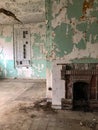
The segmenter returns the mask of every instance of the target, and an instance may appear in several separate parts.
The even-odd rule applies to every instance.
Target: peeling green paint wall
[[[24,25],[24,27],[28,27],[30,28],[31,40],[31,66],[27,68],[25,67],[20,67],[20,68],[15,66],[14,58],[15,56],[14,50],[14,46],[15,42],[13,38],[13,34],[15,27],[19,27],[23,26],[21,25],[14,25],[16,26],[14,27],[11,25],[1,25],[0,28],[0,78],[23,78],[44,79],[46,78],[46,53],[45,48],[46,34],[46,29],[45,22],[41,22],[43,23],[30,24]]]
[[[49,1],[50,5],[50,7],[48,4],[48,7],[50,11],[47,17],[48,23],[49,23],[47,26],[47,32],[50,32],[50,30],[48,30],[48,25],[51,26],[51,32],[47,37],[51,39],[51,43],[47,42],[48,46],[50,44],[52,47],[50,51],[50,55],[48,55],[47,60],[53,61],[56,60],[66,60],[66,62],[76,62],[83,63],[90,62],[88,63],[98,62],[98,50],[97,52],[98,44],[98,13],[97,15],[98,8],[97,10],[98,1],[96,0],[92,1],[88,0],[86,3],[85,0],[78,1],[80,0],[51,0]],[[51,15],[50,13],[51,11]]]
[[[53,40],[53,42],[57,44],[56,46],[58,49],[56,52],[56,56],[61,57],[65,54],[66,51],[68,55],[69,52],[70,54],[73,48],[72,37],[71,39],[72,33],[70,26],[69,29],[69,33],[71,34],[66,36],[65,33],[66,28],[67,28],[65,23],[62,23],[62,24],[54,29],[55,36]],[[69,44],[66,44],[67,43]]]
[[[31,31],[31,53],[32,51],[31,58],[31,67],[27,68],[21,67],[23,68],[16,68],[14,64],[14,51],[13,26],[11,25],[0,25],[0,77],[3,78],[46,78],[46,70],[50,71],[52,66],[52,62],[58,60],[65,60],[66,62],[79,63],[98,63],[98,10],[98,0],[94,0],[92,4],[90,0],[85,4],[85,0],[80,0],[82,1],[76,0],[45,0],[45,9],[46,21],[39,23],[24,25],[25,26],[29,26]],[[15,26],[19,26],[21,25],[17,25]]]

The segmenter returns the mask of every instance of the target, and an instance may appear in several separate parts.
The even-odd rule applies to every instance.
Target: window
[[[17,28],[16,30],[15,28],[14,34],[15,48],[15,65],[19,67],[29,67],[30,66],[31,54],[30,47],[31,49],[30,45],[31,47],[30,42],[30,29],[26,28]]]

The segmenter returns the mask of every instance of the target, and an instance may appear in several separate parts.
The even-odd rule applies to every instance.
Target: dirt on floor
[[[10,109],[8,106],[7,110],[0,115],[0,130],[52,130],[50,129],[59,130],[80,130],[98,130],[98,125],[97,127],[98,121],[98,113],[87,113],[79,111],[72,111],[60,110],[56,110],[52,108],[51,107],[51,103],[47,103],[45,98],[35,101],[34,103],[30,102],[15,102],[10,105]]]
[[[56,110],[52,108],[51,109],[51,104],[49,101],[47,104],[47,101],[45,97],[46,95],[46,83],[44,82],[35,82],[31,80],[25,80],[27,81],[21,80],[9,81],[3,82],[5,81],[0,82],[0,130],[98,130],[98,112],[86,112],[82,111],[62,110]]]

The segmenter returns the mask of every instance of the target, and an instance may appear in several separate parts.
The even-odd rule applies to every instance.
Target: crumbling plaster
[[[3,8],[15,14],[15,15],[21,22],[23,22],[16,25],[15,24],[19,22],[11,17],[9,17],[2,13],[0,13],[0,18],[1,18],[0,22],[3,24],[11,24],[9,25],[4,27],[2,24],[0,27],[0,37],[2,42],[1,46],[5,46],[4,43],[8,45],[4,48],[12,48],[10,52],[6,52],[8,51],[8,49],[4,49],[4,52],[8,54],[6,54],[6,58],[9,60],[13,60],[13,37],[13,33],[15,26],[20,26],[24,26],[25,27],[29,25],[31,32],[31,37],[32,63],[36,64],[32,64],[32,65],[37,71],[32,70],[31,66],[32,74],[30,70],[29,75],[30,77],[36,75],[35,77],[41,77],[41,76],[45,78],[47,76],[44,73],[46,67],[42,67],[46,64],[47,64],[47,71],[51,73],[51,66],[49,69],[48,67],[50,63],[52,67],[52,62],[56,61],[56,60],[60,61],[69,62],[97,62],[98,56],[97,50],[98,44],[98,28],[97,30],[98,18],[97,11],[98,9],[97,4],[98,6],[98,1],[96,0],[87,0],[89,1],[83,0],[80,1],[76,0],[77,1],[71,0],[45,0],[47,1],[41,0],[35,0],[37,1],[31,0],[6,0],[4,1],[0,1],[0,8]],[[18,70],[12,69],[15,70],[14,75],[17,75],[17,71]],[[14,63],[12,63],[13,67],[14,69]],[[27,24],[21,24],[23,23],[29,23]],[[40,71],[41,69],[41,75],[40,73],[39,75]],[[1,53],[2,51],[2,47],[1,48]],[[37,64],[40,62],[40,65]],[[8,43],[12,43],[11,44],[7,44]],[[46,21],[45,19],[46,16]],[[10,29],[5,29],[8,28]]]
[[[44,22],[45,20],[45,0],[35,0],[37,1],[33,0],[3,0],[5,1],[0,1],[0,24],[13,24],[20,23],[20,21],[25,24],[28,23]],[[15,16],[13,19],[12,15],[8,15],[10,14],[9,13],[11,14],[11,13]],[[14,18],[16,17],[17,19]]]
[[[92,58],[97,59],[98,57],[97,46],[98,48],[98,31],[97,26],[98,22],[98,17],[93,15],[92,14],[96,12],[97,14],[97,6],[94,5],[98,5],[98,1],[94,0],[90,0],[86,1],[87,0],[82,0],[81,2],[77,0],[76,1],[72,1],[66,0],[68,1],[60,0],[59,2],[56,0],[55,1],[51,1],[52,7],[52,13],[51,26],[52,40],[53,46],[55,46],[54,53],[55,51],[55,59],[53,54],[53,60],[58,59],[66,59],[67,62],[69,62],[75,59],[85,58]],[[51,51],[53,52],[53,50]]]
[[[97,9],[97,6],[94,8],[97,3],[98,5],[98,2],[96,1],[88,1],[87,3],[83,0],[81,2],[79,1],[73,2],[75,1],[66,1],[62,0],[58,1],[56,0],[54,1],[50,1],[51,11],[49,10],[49,15],[50,19],[46,19],[51,21],[49,22],[50,30],[47,29],[47,30],[52,33],[49,36],[52,43],[49,43],[52,45],[52,49],[50,51],[50,56],[47,57],[51,60],[58,59],[66,59],[64,58],[69,57],[68,59],[69,61],[73,59],[86,57],[97,58],[97,50],[95,50],[98,44],[97,43],[98,39],[97,41],[97,18],[96,14],[94,17],[92,14],[94,11],[94,15]],[[72,57],[71,56],[71,52],[75,51],[74,50],[78,52],[79,51],[81,51],[81,53],[78,58],[78,53]],[[87,55],[83,55],[81,54],[86,54],[85,51],[89,54]],[[93,49],[91,44],[95,44],[97,45],[93,45]],[[89,7],[86,5],[87,4],[89,4]],[[85,10],[85,16],[84,13],[84,9]],[[89,11],[89,15],[86,15],[88,13]],[[93,43],[92,41],[93,39]],[[87,6],[87,9],[86,7]],[[51,15],[50,13],[51,12]]]

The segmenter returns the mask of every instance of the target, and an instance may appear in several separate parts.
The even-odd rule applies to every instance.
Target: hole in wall
[[[50,87],[47,89],[50,91],[52,91],[52,88]]]

